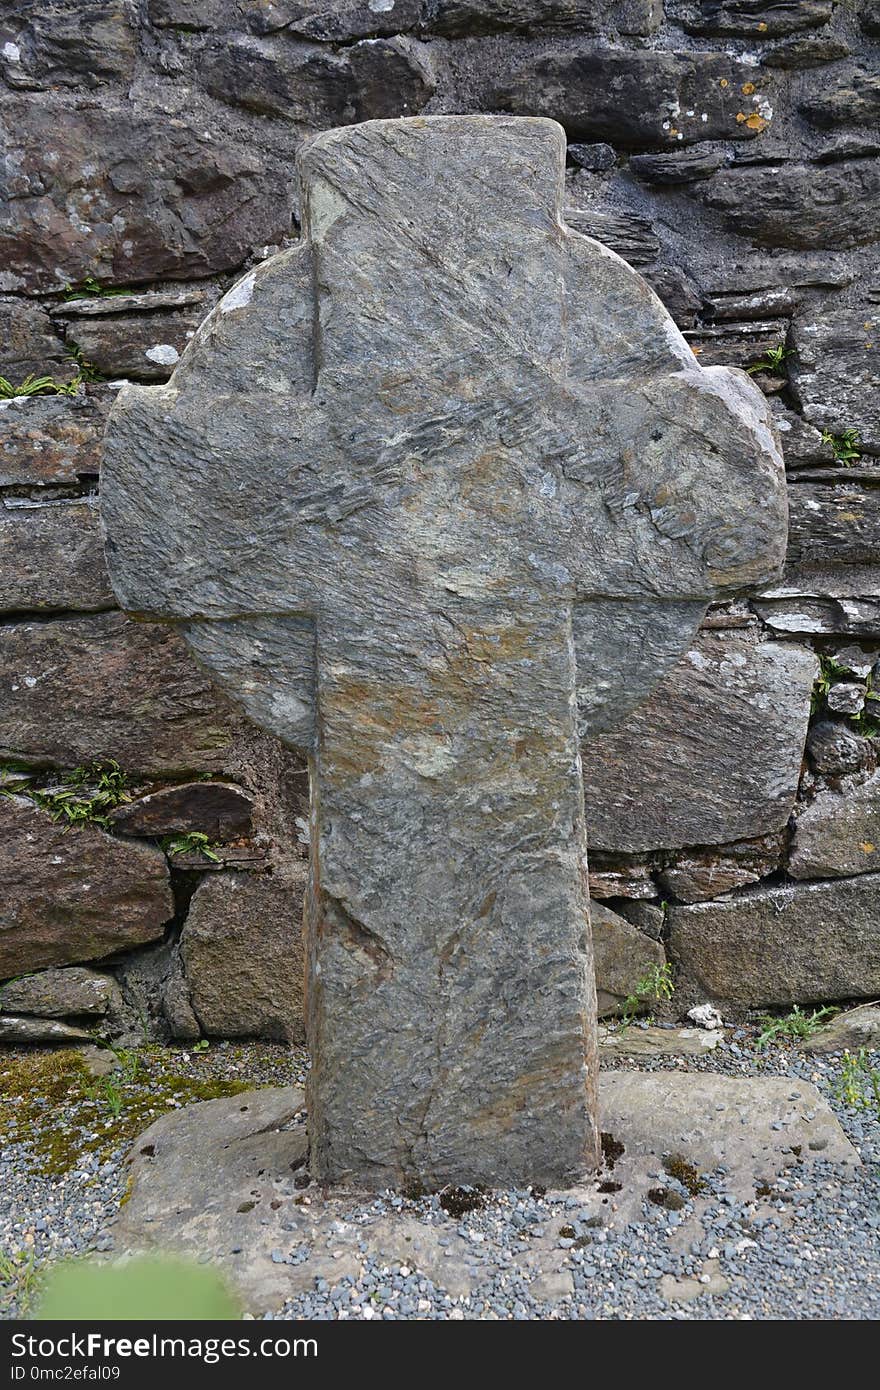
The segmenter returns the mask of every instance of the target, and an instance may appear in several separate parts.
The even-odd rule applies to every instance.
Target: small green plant
[[[207,1051],[210,1046],[210,1041],[204,1038],[194,1044],[191,1050],[194,1053],[202,1053]]]
[[[191,831],[178,836],[169,836],[161,841],[161,846],[169,857],[191,853],[199,853],[209,860],[218,863],[222,862],[219,855],[215,853],[209,838],[204,832]]]
[[[14,789],[20,794],[27,795],[56,822],[63,821],[72,826],[93,823],[106,827],[110,824],[108,812],[118,805],[131,799],[126,789],[126,776],[114,759],[105,764],[94,764],[89,768],[80,767],[64,775],[59,786],[47,789],[23,788],[19,785]]]
[[[762,1049],[772,1042],[782,1039],[806,1039],[812,1036],[824,1021],[838,1012],[835,1007],[825,1006],[808,1014],[795,1005],[792,1011],[784,1016],[763,1015],[759,1021],[763,1027],[756,1044],[758,1049]]]
[[[624,1001],[622,1012],[622,1023],[627,1027],[646,1004],[671,1000],[674,993],[674,984],[671,964],[667,963],[660,965],[654,963],[639,980],[632,991]]]
[[[102,286],[93,276],[86,276],[78,287],[68,283],[64,288],[63,298],[67,301],[71,301],[85,298],[122,296],[131,292],[127,290]]]
[[[851,1109],[874,1111],[880,1118],[880,1069],[871,1065],[867,1048],[862,1048],[854,1054],[845,1049],[841,1062],[841,1074],[835,1088],[835,1097]]]
[[[33,782],[33,774],[31,770],[10,763],[8,764],[0,764],[0,795],[11,796],[25,792]]]
[[[101,1078],[95,1086],[85,1088],[84,1095],[90,1100],[105,1104],[111,1115],[114,1119],[119,1117],[122,1112],[124,1104],[124,1098],[118,1077],[112,1075]]]
[[[822,442],[830,447],[836,461],[847,466],[861,458],[860,443],[860,437],[858,431],[853,428],[849,428],[836,435],[826,429],[822,433]]]
[[[856,732],[865,736],[875,738],[880,736],[880,723],[876,722],[872,712],[864,708],[862,711],[849,717],[852,725]],[[880,698],[875,695],[869,698],[876,699]]]
[[[25,396],[55,395],[72,396],[77,393],[81,378],[79,377],[69,382],[59,381],[47,376],[36,376],[30,374],[17,386],[4,376],[0,376],[0,399],[12,399]]]
[[[65,349],[65,353],[69,360],[77,367],[77,385],[81,382],[96,382],[106,380],[102,374],[91,360],[87,359],[79,345],[71,341]]]
[[[138,1053],[133,1049],[117,1048],[109,1044],[105,1044],[114,1055],[119,1065],[117,1075],[124,1083],[129,1084],[135,1081],[141,1070],[141,1059]]]
[[[766,351],[763,356],[747,367],[746,371],[750,374],[757,374],[767,372],[778,372],[786,358],[792,355],[792,351],[781,344]]]
[[[108,1075],[100,1078],[95,1086],[84,1088],[84,1095],[90,1100],[104,1104],[114,1119],[119,1117],[125,1105],[125,1098],[123,1087],[130,1086],[137,1080],[141,1067],[141,1058],[134,1049],[117,1048],[109,1044],[102,1044],[112,1052],[118,1064],[116,1069]]]
[[[0,1250],[0,1289],[4,1293],[3,1304],[15,1304],[19,1318],[27,1317],[38,1282],[34,1248],[9,1254]]]

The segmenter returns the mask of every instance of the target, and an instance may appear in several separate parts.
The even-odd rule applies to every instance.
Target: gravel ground
[[[872,1319],[880,1316],[880,1119],[875,1110],[849,1108],[839,1100],[841,1057],[809,1057],[788,1046],[755,1050],[756,1029],[739,1028],[714,1051],[702,1057],[639,1059],[636,1070],[683,1069],[742,1075],[778,1075],[812,1082],[825,1094],[864,1163],[854,1175],[817,1161],[792,1171],[746,1204],[731,1197],[722,1170],[706,1176],[707,1188],[696,1203],[682,1183],[659,1171],[657,1177],[682,1200],[676,1211],[644,1203],[642,1220],[624,1227],[594,1225],[572,1197],[530,1191],[475,1195],[473,1210],[448,1212],[449,1198],[432,1197],[413,1202],[390,1193],[359,1208],[364,1218],[405,1207],[438,1231],[458,1232],[473,1244],[476,1271],[489,1250],[507,1272],[486,1277],[469,1296],[453,1299],[409,1266],[379,1267],[368,1259],[361,1279],[317,1282],[316,1289],[275,1311],[274,1318],[725,1319]],[[151,1048],[142,1053],[138,1076],[121,1084],[121,1109],[106,1091],[74,1080],[63,1096],[57,1090],[25,1115],[31,1142],[4,1142],[0,1168],[0,1309],[7,1318],[28,1314],[44,1263],[65,1255],[113,1251],[112,1219],[127,1190],[123,1162],[132,1138],[159,1113],[203,1094],[225,1094],[240,1084],[301,1084],[307,1062],[302,1050],[263,1044],[217,1045],[198,1055],[182,1049]],[[514,1259],[534,1234],[555,1230],[567,1262],[562,1272],[548,1274],[544,1287],[527,1284]],[[74,1161],[48,1144],[65,1125],[86,1143]],[[6,1050],[0,1056],[0,1078],[16,1065],[37,1053]],[[629,1064],[615,1056],[616,1069]],[[880,1068],[880,1052],[870,1062]]]
[[[108,1228],[127,1192],[124,1160],[134,1138],[162,1113],[194,1100],[260,1085],[303,1084],[306,1064],[305,1051],[274,1044],[220,1044],[198,1054],[184,1048],[151,1046],[134,1053],[122,1053],[123,1068],[109,1079],[89,1075],[76,1052],[37,1048],[0,1047],[0,1318],[27,1316],[35,1301],[40,1271],[47,1263],[60,1258],[113,1250],[112,1235]]]

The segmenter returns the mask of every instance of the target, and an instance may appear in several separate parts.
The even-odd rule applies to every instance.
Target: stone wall
[[[647,705],[584,751],[602,1005],[612,1011],[650,967],[672,961],[678,1008],[709,997],[736,1009],[880,994],[880,707],[871,701],[880,657],[880,4],[865,0],[276,0],[4,0],[0,5],[0,375],[13,387],[43,376],[69,391],[0,398],[0,976],[0,1038],[107,1035],[299,1037],[305,771],[295,757],[249,725],[198,669],[173,632],[126,619],[115,609],[103,564],[96,508],[101,429],[118,380],[163,381],[209,306],[250,265],[298,237],[294,152],[309,131],[368,118],[438,112],[501,111],[556,117],[569,136],[569,222],[612,247],[651,281],[702,362],[748,367],[774,404],[789,469],[792,535],[785,579],[760,597],[712,610],[696,644]]]

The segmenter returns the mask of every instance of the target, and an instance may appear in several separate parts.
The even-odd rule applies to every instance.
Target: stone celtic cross
[[[167,386],[122,390],[107,432],[103,512],[110,575],[122,606],[134,615],[178,623],[194,651],[258,722],[310,756],[312,865],[307,908],[309,1104],[312,1173],[376,1188],[404,1183],[569,1183],[596,1165],[595,1022],[579,739],[623,717],[686,646],[709,600],[764,580],[780,563],[786,531],[781,462],[762,395],[742,373],[700,367],[658,300],[624,261],[561,222],[565,133],[551,121],[478,116],[375,121],[318,136],[302,153],[304,240],[241,279],[203,324]]]

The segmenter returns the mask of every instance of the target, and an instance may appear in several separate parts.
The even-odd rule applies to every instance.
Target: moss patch
[[[707,1184],[693,1164],[688,1161],[683,1155],[676,1153],[664,1156],[662,1161],[665,1172],[671,1177],[677,1180],[693,1198],[706,1190]]]
[[[27,1146],[34,1171],[49,1177],[60,1177],[80,1166],[84,1158],[105,1161],[131,1142],[161,1115],[187,1104],[233,1095],[252,1088],[253,1082],[214,1077],[195,1078],[166,1070],[167,1055],[147,1049],[137,1057],[137,1066],[98,1080],[91,1076],[81,1055],[73,1049],[39,1051],[0,1058],[0,1146],[15,1143]]]

